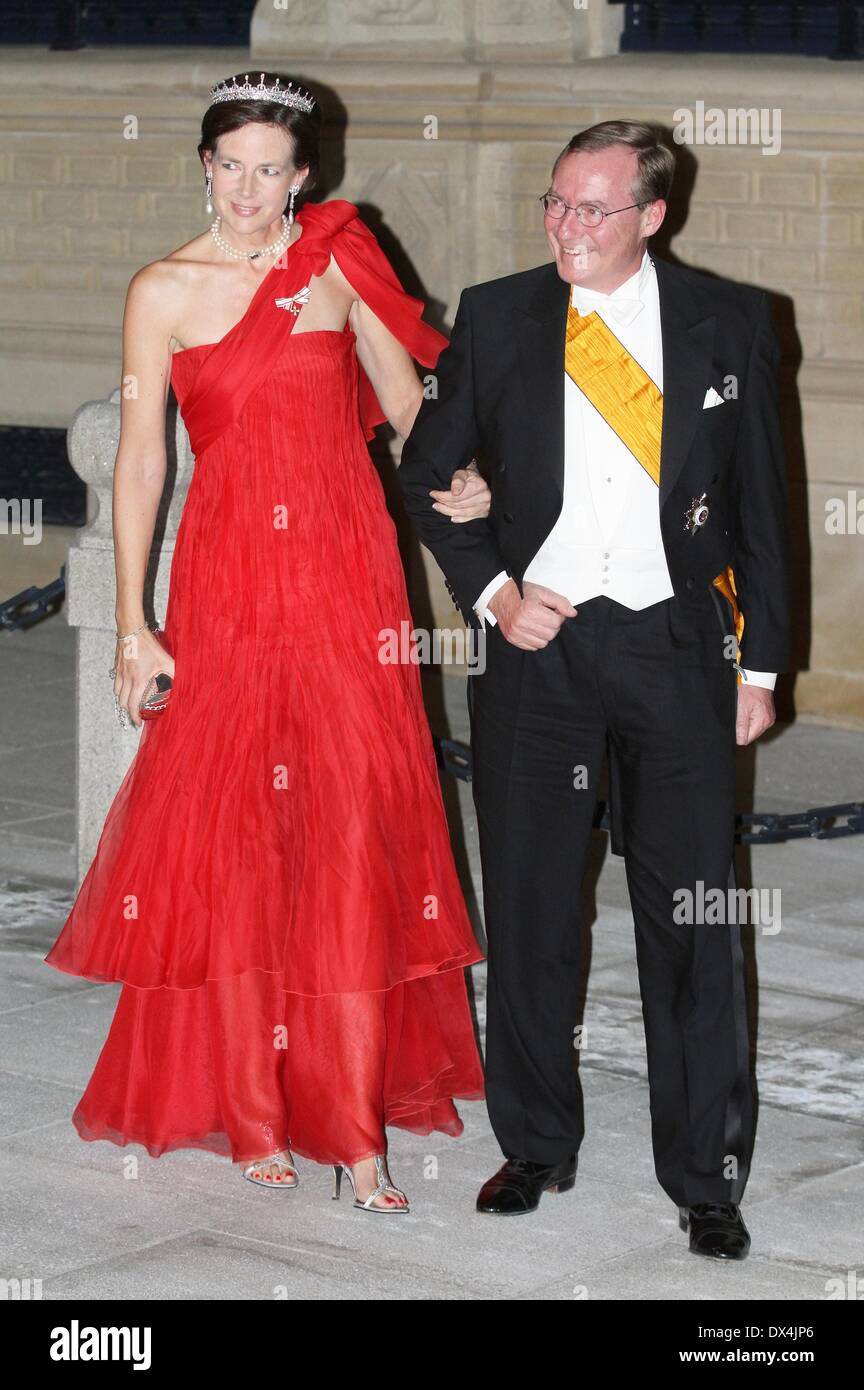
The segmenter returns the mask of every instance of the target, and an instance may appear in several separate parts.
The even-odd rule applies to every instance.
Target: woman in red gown
[[[216,87],[199,146],[221,222],[220,239],[204,234],[134,277],[124,321],[124,376],[138,379],[138,396],[124,404],[114,503],[119,637],[143,627],[143,573],[164,473],[144,466],[164,436],[165,374],[170,374],[196,459],[176,541],[164,629],[119,643],[114,690],[136,724],[144,686],[157,668],[175,674],[167,708],[143,723],[138,750],[108,813],[93,861],[47,963],[90,980],[124,983],[110,1032],[72,1121],[83,1139],[145,1144],[151,1155],[196,1146],[232,1157],[252,1181],[294,1188],[298,1179],[292,1151],[320,1163],[347,1167],[358,1203],[377,1211],[407,1211],[407,1199],[387,1173],[385,1126],[458,1136],[463,1128],[452,1098],[480,1099],[483,1085],[463,969],[481,959],[456,875],[417,666],[380,661],[383,633],[411,619],[395,532],[366,442],[385,417],[407,434],[423,393],[411,357],[431,368],[446,341],[421,321],[422,304],[405,293],[372,234],[345,200],[306,206],[279,222],[290,193],[315,181],[318,115],[284,99],[266,73],[267,100]],[[485,514],[489,493],[472,481],[473,503],[441,493],[441,508],[456,520]],[[275,262],[273,247],[286,224],[290,244]]]

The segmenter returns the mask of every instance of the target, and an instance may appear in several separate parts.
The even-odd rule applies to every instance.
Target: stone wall
[[[67,424],[82,401],[109,396],[119,380],[121,314],[126,286],[135,269],[206,228],[202,175],[195,148],[208,87],[219,77],[266,64],[311,84],[322,97],[332,123],[325,168],[328,194],[357,202],[411,290],[424,296],[437,326],[450,324],[461,287],[548,260],[537,197],[547,185],[551,160],[573,132],[600,119],[629,115],[670,124],[681,106],[780,108],[783,146],[776,156],[745,145],[682,147],[677,191],[656,252],[772,291],[784,351],[783,394],[794,523],[799,674],[793,692],[799,714],[864,723],[864,638],[855,617],[862,572],[862,537],[827,533],[826,503],[864,493],[859,441],[864,433],[864,254],[864,93],[860,65],[796,59],[613,55],[620,12],[612,8],[436,0],[408,5],[260,4],[253,24],[252,51],[104,50],[1,50],[0,275],[3,284],[0,419],[14,423]],[[409,545],[419,612],[445,627],[457,621],[435,565]]]

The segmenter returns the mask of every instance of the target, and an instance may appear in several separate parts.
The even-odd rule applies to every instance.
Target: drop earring
[[[289,192],[290,196],[289,201],[287,231],[289,235],[294,222],[294,202],[296,194],[300,191],[302,185],[295,185],[290,188]]]
[[[208,214],[212,214],[214,210],[212,200],[212,173],[208,172],[205,179],[206,203],[206,210]]]

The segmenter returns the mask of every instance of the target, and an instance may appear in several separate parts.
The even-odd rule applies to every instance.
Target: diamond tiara
[[[289,82],[287,86],[281,85],[278,76],[272,86],[265,85],[264,74],[261,72],[259,84],[255,85],[250,83],[248,74],[245,75],[245,84],[239,84],[235,81],[230,84],[226,82],[219,84],[210,91],[210,106],[226,101],[245,100],[261,100],[275,102],[296,108],[308,113],[312,111],[315,103],[313,97],[307,92]]]

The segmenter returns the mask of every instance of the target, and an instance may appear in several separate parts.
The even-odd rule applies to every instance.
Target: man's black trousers
[[[653,1150],[658,1181],[677,1205],[740,1200],[747,1179],[753,1127],[741,930],[731,909],[719,924],[692,920],[709,890],[733,886],[736,679],[716,595],[707,590],[633,610],[601,595],[580,605],[543,650],[525,651],[508,642],[496,625],[485,628],[485,670],[468,678],[473,754],[473,792],[478,815],[488,947],[486,1086],[490,1121],[505,1156],[554,1164],[580,1147],[585,1127],[574,1035],[579,1008],[582,885],[601,770],[608,748],[633,916],[647,1053]]]

